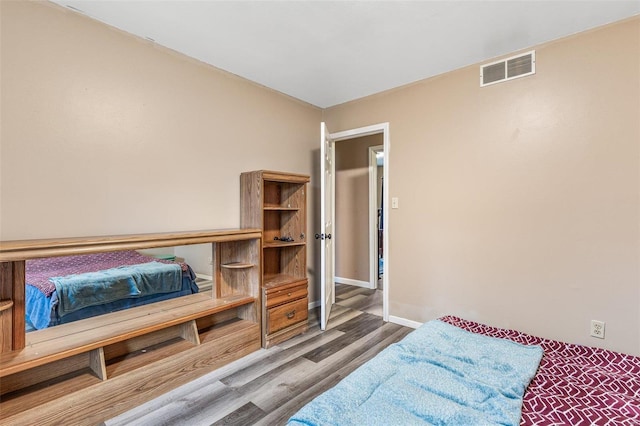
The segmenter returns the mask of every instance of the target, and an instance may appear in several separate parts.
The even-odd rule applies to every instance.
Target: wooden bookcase
[[[3,301],[0,305],[0,328],[4,344],[0,355],[0,424],[97,424],[254,351],[261,347],[261,231],[257,229],[230,229],[187,232],[46,240],[0,241],[0,288]],[[128,309],[28,333],[24,330],[24,266],[27,259],[122,250],[177,246],[211,243],[213,264],[213,288],[211,294],[199,293]]]
[[[308,310],[308,284],[306,262],[307,229],[306,224],[307,184],[310,180],[309,176],[289,173],[260,170],[242,173],[240,178],[241,196],[241,227],[260,228],[263,232],[263,241],[262,254],[263,258],[262,301],[262,345],[266,348],[307,330]]]

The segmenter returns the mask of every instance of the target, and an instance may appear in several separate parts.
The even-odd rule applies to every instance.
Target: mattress
[[[526,345],[540,345],[544,352],[538,371],[526,390],[523,400],[521,425],[640,425],[640,357],[623,354],[608,350],[560,342],[532,336],[518,331],[496,328],[452,316],[446,316],[440,320],[472,332],[507,339]]]

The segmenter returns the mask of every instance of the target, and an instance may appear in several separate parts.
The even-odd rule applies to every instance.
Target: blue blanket
[[[180,290],[182,286],[182,272],[179,264],[166,264],[158,262],[151,262],[137,265],[125,266],[96,272],[49,278],[55,285],[59,302],[58,313],[61,317],[86,307],[100,305],[122,299],[142,297],[153,294],[174,292]]]
[[[438,320],[426,323],[399,342],[390,346],[349,375],[334,387],[307,404],[289,420],[289,425],[409,425],[423,424],[444,425],[519,425],[524,391],[537,371],[543,352],[540,346],[524,346],[508,340],[494,338],[468,332]]]

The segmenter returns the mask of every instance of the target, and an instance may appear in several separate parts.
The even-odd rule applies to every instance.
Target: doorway
[[[384,158],[383,135],[379,133],[342,141],[335,144],[335,221],[334,225],[336,302],[338,306],[368,313],[382,317],[382,283],[384,259],[383,240],[383,218],[382,193]]]
[[[378,206],[379,193],[377,179],[377,171],[375,153],[371,150],[382,142],[382,134],[376,134],[335,143],[335,232],[336,236],[335,245],[336,254],[335,275],[336,283],[348,284],[371,289],[376,288],[377,274],[376,268],[377,258],[377,242],[378,216],[381,210]]]
[[[370,282],[376,281],[376,289],[382,289],[382,278],[384,274],[384,249],[383,245],[384,237],[384,224],[383,220],[386,213],[382,202],[384,198],[384,194],[383,190],[384,184],[384,172],[385,162],[383,145],[370,146],[368,150],[369,156],[369,236]]]
[[[371,178],[368,173],[364,174],[365,189],[364,194],[360,193],[357,198],[364,198],[364,231],[360,231],[366,242],[365,261],[358,268],[360,279],[356,278],[355,281],[360,281],[368,287],[373,286],[377,288],[378,278],[378,252],[384,256],[388,251],[388,238],[389,232],[387,211],[389,207],[388,202],[389,173],[387,167],[383,167],[380,171],[382,175],[381,182],[381,192],[380,197],[382,204],[379,221],[377,207],[374,216],[369,209],[369,198],[368,183]],[[337,147],[350,147],[364,137],[378,135],[374,142],[369,144],[360,158],[364,158],[365,170],[370,168],[369,146],[383,146],[378,151],[382,152],[388,166],[390,145],[388,122],[361,128],[330,134],[330,143],[332,152]],[[385,272],[381,275],[382,293],[382,316],[384,321],[388,321],[389,267],[389,261],[385,258],[384,265]],[[382,249],[378,250],[377,238],[374,244],[370,243],[370,233],[375,227],[377,235],[377,227],[383,229],[387,237],[382,240]],[[323,291],[325,285],[329,287],[322,294],[336,294],[330,289],[334,285],[333,278],[348,278],[340,276],[340,270],[332,277],[323,277]],[[351,230],[348,226],[340,231],[335,232],[336,242],[340,240],[343,231],[353,234],[355,227]],[[332,219],[337,218],[334,211]],[[338,223],[338,221],[328,220],[332,223]],[[336,177],[331,172],[329,176]],[[370,253],[376,253],[374,258]],[[358,223],[360,230],[362,224]],[[335,202],[340,204],[340,199]],[[324,311],[329,313],[329,308]],[[373,222],[370,217],[374,218]],[[336,160],[335,164],[340,160]],[[371,256],[374,260],[370,260]]]

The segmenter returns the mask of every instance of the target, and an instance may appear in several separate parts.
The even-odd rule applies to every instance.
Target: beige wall
[[[311,174],[318,146],[321,110],[107,26],[51,3],[1,2],[1,109],[1,197],[0,240],[226,228],[239,226],[239,175],[244,170],[269,169]],[[310,226],[315,222],[310,208]],[[314,266],[310,249],[310,268]]]
[[[537,75],[480,89],[476,65],[324,111],[332,132],[390,121],[390,196],[400,197],[400,209],[390,211],[390,315],[422,322],[446,313],[559,339],[640,354],[640,22],[639,18],[537,47]],[[312,174],[309,196],[309,234],[317,227],[320,110],[48,3],[0,2],[1,27],[0,240],[236,227],[239,223],[238,175],[243,171],[264,168]],[[607,321],[607,340],[601,341],[588,337],[589,319]],[[317,260],[311,243],[309,253],[311,300],[316,300],[314,280]]]
[[[335,146],[335,248],[336,252],[335,273],[336,277],[368,283],[370,278],[369,259],[369,147],[383,144],[382,134],[377,134],[354,139],[350,139],[337,142]]]
[[[399,209],[390,211],[388,271],[391,315],[422,322],[447,313],[556,339],[606,347],[640,356],[640,19],[634,19],[537,47],[536,75],[480,89],[477,65],[326,110],[324,116],[333,132],[389,121],[391,146],[387,162],[390,173],[390,196],[399,198]],[[606,341],[589,337],[590,319],[606,321]]]

